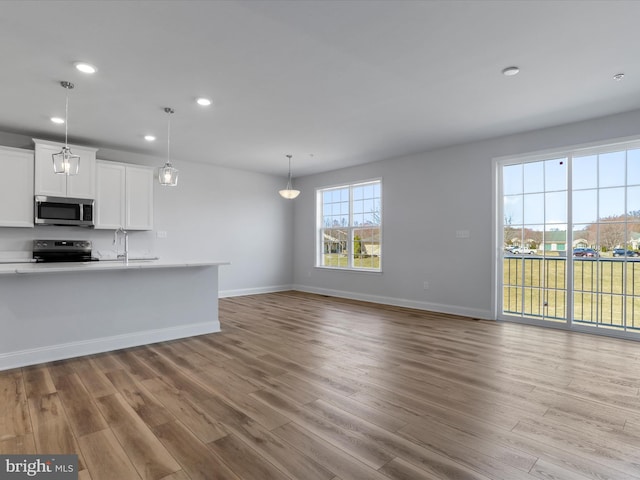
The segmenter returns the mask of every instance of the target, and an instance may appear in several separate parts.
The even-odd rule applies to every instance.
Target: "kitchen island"
[[[57,263],[51,264],[18,263],[0,265],[0,370],[163,341],[221,331],[218,316],[218,267],[229,262],[167,262],[147,260],[143,261],[117,262]]]

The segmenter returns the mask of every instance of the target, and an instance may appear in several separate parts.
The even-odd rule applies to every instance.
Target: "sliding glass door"
[[[510,316],[563,323],[567,317],[566,247],[567,203],[567,163],[565,157],[546,160],[507,164],[502,166],[502,230],[501,234],[503,271],[502,280],[502,313]]]
[[[586,149],[544,158],[509,159],[498,163],[499,266],[498,287],[499,297],[498,318],[537,323],[553,323],[579,329],[604,329],[621,333],[630,332],[640,333],[640,146],[637,142],[620,145]]]

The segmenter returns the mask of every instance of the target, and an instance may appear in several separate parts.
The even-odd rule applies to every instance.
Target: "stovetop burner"
[[[98,261],[99,259],[92,256],[92,242],[85,240],[33,240],[33,259],[39,262],[79,262]]]

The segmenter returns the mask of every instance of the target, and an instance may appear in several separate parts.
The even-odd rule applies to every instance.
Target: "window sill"
[[[343,267],[321,266],[314,266],[315,269],[323,270],[336,271],[352,272],[368,274],[375,274],[379,275],[383,273],[383,270],[369,269],[353,268]]]

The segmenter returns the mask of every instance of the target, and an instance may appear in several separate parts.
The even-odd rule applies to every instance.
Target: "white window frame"
[[[316,244],[315,248],[316,254],[315,267],[324,269],[368,273],[382,273],[383,245],[383,197],[382,178],[375,178],[373,179],[365,180],[348,183],[322,187],[316,189]],[[380,224],[375,228],[379,228],[379,268],[355,267],[353,264],[354,257],[353,252],[353,231],[364,227],[360,225],[355,227],[353,219],[354,215],[353,210],[353,188],[370,184],[378,184],[380,188]],[[323,224],[323,193],[332,190],[345,189],[349,188],[349,225],[343,228],[348,231],[348,241],[347,256],[348,262],[347,266],[343,266],[323,265],[323,249],[324,245],[323,236],[323,231],[327,228]]]
[[[600,154],[616,151],[622,148],[627,149],[640,148],[640,137],[632,136],[575,145],[559,148],[493,158],[492,163],[493,174],[492,179],[492,210],[493,214],[492,225],[493,263],[494,267],[491,273],[492,278],[491,309],[495,320],[538,325],[549,327],[635,340],[640,341],[640,334],[634,331],[610,330],[593,326],[583,326],[574,322],[573,301],[574,290],[573,277],[573,263],[568,261],[566,270],[567,286],[567,316],[566,321],[559,324],[552,324],[529,318],[520,318],[516,316],[508,316],[501,313],[502,295],[498,287],[503,277],[502,246],[504,242],[502,229],[503,225],[502,186],[502,167],[511,163],[525,163],[535,161],[542,161],[560,157],[567,157],[569,168],[567,173],[568,189],[567,207],[568,211],[567,225],[573,225],[573,214],[572,195],[573,191],[572,178],[572,166],[574,157],[592,154]],[[568,228],[567,248],[572,249],[572,228]]]

